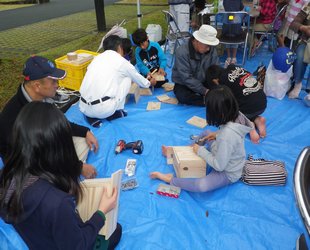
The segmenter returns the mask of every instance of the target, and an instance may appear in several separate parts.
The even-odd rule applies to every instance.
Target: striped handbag
[[[287,175],[284,162],[280,161],[272,161],[261,159],[254,159],[250,154],[245,164],[242,175],[241,180],[245,183],[249,185],[285,185],[286,181]]]

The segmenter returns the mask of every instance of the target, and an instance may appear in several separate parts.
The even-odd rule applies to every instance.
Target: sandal
[[[231,60],[230,56],[229,58],[228,56],[225,62],[224,68],[227,68],[228,66],[229,64],[230,66]]]
[[[229,63],[231,64],[235,64],[233,65],[237,64],[237,59],[236,58],[232,58],[231,62]]]

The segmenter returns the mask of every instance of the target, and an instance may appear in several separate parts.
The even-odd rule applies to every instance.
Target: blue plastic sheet
[[[286,186],[248,186],[240,181],[234,184],[212,192],[204,193],[194,193],[183,191],[178,199],[161,196],[156,194],[156,190],[161,181],[149,179],[149,173],[153,171],[160,171],[166,173],[174,173],[172,165],[166,165],[166,160],[161,153],[161,145],[186,145],[190,144],[189,135],[198,134],[204,131],[185,122],[194,115],[205,118],[205,108],[181,105],[161,104],[161,109],[157,111],[145,111],[148,101],[157,101],[156,96],[165,93],[163,89],[155,89],[155,93],[151,96],[141,96],[137,105],[132,98],[126,106],[128,113],[127,117],[110,122],[104,121],[101,128],[91,128],[99,141],[100,147],[98,153],[90,152],[87,162],[94,165],[98,171],[98,177],[105,177],[109,176],[118,169],[124,169],[128,158],[137,159],[136,177],[139,185],[136,189],[120,192],[119,222],[123,227],[123,234],[122,239],[117,249],[248,249],[294,249],[298,236],[302,233],[307,234],[296,204],[293,189],[293,177],[294,165],[300,151],[306,146],[310,145],[309,131],[310,123],[310,109],[304,105],[301,99],[290,100],[286,97],[280,101],[269,97],[267,108],[263,115],[267,120],[267,137],[257,145],[251,143],[247,136],[245,143],[246,153],[254,155],[254,158],[261,158],[284,161],[288,174]],[[25,246],[12,227],[0,221],[0,243],[1,249],[24,249]],[[127,142],[139,140],[144,141],[144,150],[142,155],[134,155],[129,149],[117,155],[113,154],[118,139],[123,139]],[[267,66],[271,57],[271,53],[264,51],[264,55],[247,62],[245,68],[253,72],[261,61]],[[76,104],[68,110],[67,116],[71,121],[88,126]],[[168,96],[173,96],[173,92],[168,92]],[[214,126],[204,128],[214,130]]]

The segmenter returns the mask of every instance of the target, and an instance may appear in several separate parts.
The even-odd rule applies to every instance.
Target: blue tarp
[[[100,128],[91,128],[99,141],[100,147],[98,154],[91,152],[87,161],[97,167],[99,177],[109,177],[115,170],[124,169],[128,158],[137,159],[136,177],[139,185],[136,189],[120,192],[119,222],[123,227],[123,234],[122,239],[117,249],[248,249],[294,249],[298,236],[302,233],[307,234],[296,204],[293,189],[293,172],[296,159],[303,148],[310,145],[309,129],[310,125],[310,109],[304,105],[301,99],[289,100],[286,96],[282,101],[268,97],[268,106],[263,115],[267,120],[267,137],[257,145],[253,144],[247,136],[245,143],[246,153],[254,155],[254,158],[261,158],[284,161],[288,174],[286,186],[248,186],[240,181],[234,184],[212,192],[204,193],[194,193],[183,191],[178,199],[161,196],[156,194],[156,190],[161,181],[149,179],[149,173],[153,171],[160,171],[166,173],[173,173],[173,167],[166,164],[166,160],[161,153],[161,145],[186,145],[190,144],[189,135],[198,134],[204,131],[185,122],[194,115],[205,118],[205,108],[181,105],[161,104],[161,109],[157,111],[145,111],[148,101],[157,101],[156,96],[165,93],[163,89],[155,89],[153,96],[141,96],[137,105],[132,98],[126,106],[128,116],[111,122],[105,121]],[[0,249],[23,249],[22,242],[10,225],[5,225],[0,219]],[[144,142],[144,150],[142,155],[135,155],[129,150],[125,151],[118,155],[114,154],[115,145],[120,138],[128,142],[140,139]],[[267,66],[272,54],[263,50],[263,56],[257,56],[246,63],[245,68],[253,72],[261,61]],[[67,116],[71,121],[88,126],[76,105],[68,109]],[[204,128],[214,130],[214,126]],[[172,91],[167,94],[173,96]]]

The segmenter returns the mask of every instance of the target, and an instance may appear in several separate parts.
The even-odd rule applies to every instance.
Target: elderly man
[[[66,76],[65,70],[57,69],[54,64],[47,59],[39,56],[32,56],[26,61],[23,72],[24,78],[24,82],[19,87],[16,93],[8,102],[0,115],[0,155],[3,160],[9,155],[10,149],[9,141],[12,131],[13,125],[21,109],[28,103],[34,101],[47,101],[47,99],[55,96],[58,85],[57,80],[62,79]],[[82,175],[87,178],[92,178],[96,176],[96,171],[94,167],[88,164],[83,163],[86,160],[89,149],[94,149],[96,152],[98,148],[98,143],[95,137],[90,130],[86,127],[71,123],[73,139],[78,156],[81,161],[81,165],[83,164]]]
[[[216,29],[209,25],[202,25],[199,30],[195,31],[189,41],[178,48],[176,51],[175,63],[172,72],[172,81],[175,83],[174,92],[180,103],[199,106],[204,106],[204,97],[208,91],[208,89],[205,85],[206,76],[206,72],[209,66],[218,63],[218,58],[215,46],[219,44],[219,40],[216,38],[217,34]]]
[[[88,67],[87,71],[80,88],[81,98],[79,105],[80,111],[85,114],[88,121],[93,125],[96,120],[104,119],[111,120],[123,117],[127,115],[124,108],[126,97],[129,92],[132,82],[136,83],[144,89],[156,84],[156,80],[150,76],[146,78],[139,74],[133,65],[123,57],[124,53],[122,46],[122,39],[114,34],[105,39],[103,44],[104,52],[101,54],[95,57]]]

